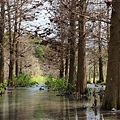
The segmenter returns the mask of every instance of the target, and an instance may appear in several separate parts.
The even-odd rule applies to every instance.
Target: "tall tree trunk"
[[[19,74],[19,63],[18,59],[19,61],[18,50],[19,42],[17,40],[16,47],[16,55],[15,68],[15,74],[17,78]]]
[[[13,41],[13,46],[14,52],[15,56],[14,54],[15,58],[15,64],[16,65],[15,69],[16,67],[15,72],[17,77],[18,75],[18,42],[16,37],[18,32],[17,26],[18,22],[17,23],[18,15],[18,4],[19,0],[14,0],[15,8],[14,7],[15,11],[15,14],[14,19],[15,23],[14,24],[14,28]]]
[[[99,81],[100,83],[104,81],[103,70],[103,64],[102,57],[99,57]]]
[[[63,25],[60,27],[62,28],[61,31],[61,49],[60,53],[61,51],[60,62],[60,78],[64,77],[64,44],[63,46],[64,42],[64,28],[62,27]]]
[[[81,94],[85,91],[86,85],[86,47],[85,32],[85,17],[80,15],[86,15],[85,14],[86,10],[86,1],[82,2],[82,3],[79,8],[80,16],[79,17],[79,24],[78,22],[79,27],[79,31],[78,46],[78,63],[77,78],[77,90],[79,94]]]
[[[0,2],[0,9],[1,7],[0,14],[0,83],[3,83],[4,81],[4,26],[5,28],[4,23],[4,16],[5,12],[4,8],[5,4],[4,0]]]
[[[106,36],[107,40],[107,43],[109,43],[110,39],[110,25],[111,24],[107,23],[107,38]],[[110,17],[110,10],[108,8],[107,13],[107,21],[109,21]],[[108,51],[109,46],[106,47],[108,47],[107,49]]]
[[[9,79],[8,84],[9,86],[13,86],[14,84],[14,80],[13,82],[14,76],[14,72],[15,58],[15,51],[16,37],[17,29],[17,25],[18,11],[17,12],[18,8],[17,9],[18,5],[18,1],[14,0],[14,8],[15,12],[14,19],[14,27],[13,36],[12,33],[11,20],[11,16],[10,9],[11,11],[10,7],[9,3],[10,5],[10,1],[9,0],[7,1],[8,13],[8,20],[9,30],[9,34],[10,48],[10,55],[9,70]]]
[[[71,0],[70,7],[70,11],[71,9],[70,14],[70,36],[68,37],[70,37],[68,41],[70,44],[70,60],[69,73],[69,77],[68,82],[69,84],[73,84],[74,76],[75,64],[74,66],[75,62],[75,43],[76,39],[75,34],[76,33],[75,26],[75,18],[76,14],[75,16],[76,4],[76,0]]]
[[[61,52],[60,61],[60,78],[64,77],[64,61],[63,56],[63,52]]]
[[[22,61],[22,57],[20,57],[20,63],[19,74],[22,74],[23,73],[22,66],[23,68]]]
[[[14,60],[13,52],[12,45],[12,37],[11,24],[11,18],[10,9],[9,0],[7,0],[8,16],[8,25],[9,29],[8,30],[9,34],[9,38],[10,50],[10,55],[9,68],[9,72],[8,85],[9,87],[11,84],[11,80],[13,80],[13,66],[14,62],[13,64]]]
[[[16,28],[19,35],[20,37],[21,33],[20,34],[21,30],[20,32],[21,23],[22,9],[22,3],[23,5],[22,0],[18,0],[17,2],[16,15],[16,21],[15,19],[16,23]],[[19,48],[19,42],[17,39],[15,47],[15,55],[16,53],[15,58],[16,58],[15,65],[15,75],[18,76],[19,74],[19,54],[18,56]],[[17,14],[18,11],[19,11],[19,15],[20,14],[19,18],[19,22],[17,23],[17,17],[18,19]],[[19,2],[21,6],[20,5],[19,10],[18,9],[18,4]],[[17,28],[17,24],[18,24],[18,30]]]
[[[65,65],[65,77],[68,82],[68,74],[69,72],[68,73],[69,69],[68,71],[69,65],[69,55],[68,57],[69,51],[67,47],[66,52]]]
[[[96,77],[96,64],[94,59],[93,68],[93,82],[95,85],[96,81],[96,79],[95,81]]]
[[[101,34],[101,21],[99,23],[99,35],[98,40],[99,38],[98,42],[99,50],[99,82],[103,82],[104,81],[103,72],[103,67],[102,54],[102,47]],[[101,17],[99,18],[101,19]]]
[[[111,23],[110,32],[110,37],[108,53],[108,63],[107,74],[106,87],[105,94],[102,106],[104,109],[108,109],[109,110],[113,108],[120,109],[120,16],[119,18],[120,14],[120,4],[119,0],[113,0],[112,2],[112,6],[114,9],[112,11]]]

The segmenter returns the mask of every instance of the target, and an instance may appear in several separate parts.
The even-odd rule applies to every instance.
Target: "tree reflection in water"
[[[56,96],[58,93],[51,91],[53,92],[47,92],[47,90],[41,91],[40,92],[39,87],[32,87],[30,88],[18,88],[12,91],[10,91],[6,90],[6,93],[1,97],[0,98],[0,120],[102,120],[103,116],[105,118],[103,119],[111,120],[115,119],[116,120],[120,120],[120,113],[114,113],[114,114],[109,111],[101,111],[99,108],[99,106],[96,110],[91,107],[93,103],[93,99],[92,97],[89,99],[84,99],[80,100],[70,99],[63,96]],[[83,109],[82,105],[89,106],[85,109]],[[100,105],[100,104],[101,103],[97,104]]]

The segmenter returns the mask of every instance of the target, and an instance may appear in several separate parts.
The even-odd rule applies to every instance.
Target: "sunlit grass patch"
[[[47,77],[43,76],[37,74],[31,77],[31,82],[36,82],[40,84],[44,84],[46,82],[46,78]]]

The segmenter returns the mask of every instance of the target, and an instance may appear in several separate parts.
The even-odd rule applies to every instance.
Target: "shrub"
[[[39,58],[43,59],[44,52],[42,47],[36,47],[34,52],[34,56],[37,58]]]
[[[31,75],[24,73],[21,74],[17,77],[14,78],[15,85],[27,86],[30,85]]]
[[[4,93],[5,89],[4,84],[2,83],[0,83],[0,93]]]
[[[68,85],[67,80],[66,82],[65,78],[55,78],[50,75],[46,78],[46,80],[45,84],[50,88],[54,90],[62,90],[63,91],[67,89]]]

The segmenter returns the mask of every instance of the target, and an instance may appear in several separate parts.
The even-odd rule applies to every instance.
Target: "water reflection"
[[[120,114],[119,112],[115,113],[110,112],[102,111],[101,112],[99,108],[94,109],[91,107],[93,103],[93,99],[92,97],[86,100],[87,99],[78,100],[65,98],[64,96],[55,96],[59,93],[53,92],[48,92],[47,90],[41,91],[40,92],[39,87],[35,87],[31,88],[18,88],[14,90],[7,90],[5,94],[1,97],[0,98],[0,120],[103,120],[103,118],[109,120],[120,120]],[[83,105],[87,106],[87,108],[83,109]],[[99,104],[97,105],[100,105],[100,101]]]

